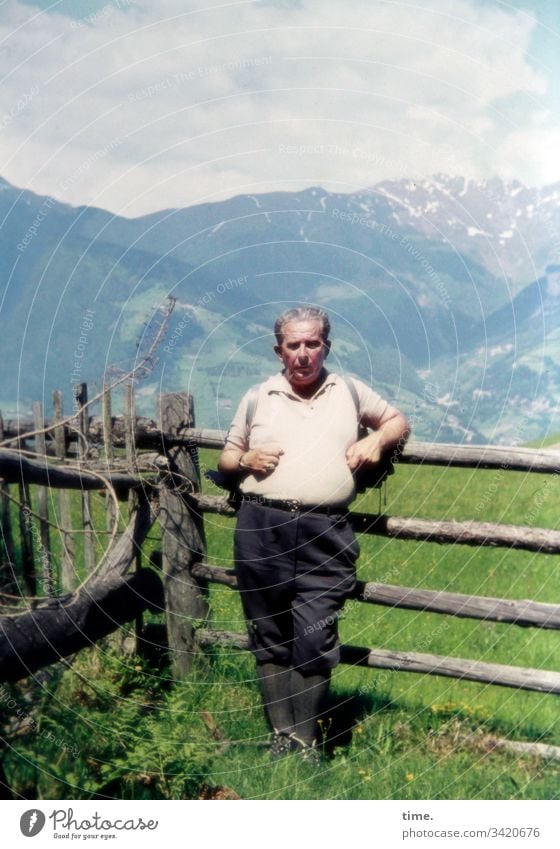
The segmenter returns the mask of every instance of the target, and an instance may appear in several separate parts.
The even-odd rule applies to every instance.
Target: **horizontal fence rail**
[[[550,529],[469,521],[462,522],[438,520],[420,519],[359,513],[350,511],[347,517],[355,531],[405,540],[415,540],[439,543],[456,543],[474,546],[480,545],[521,549],[552,554],[560,553],[560,531]],[[225,496],[197,495],[195,499],[199,511],[231,516],[235,516],[236,512]]]
[[[504,470],[546,473],[560,473],[560,452],[547,449],[515,448],[508,446],[476,445],[463,445],[440,443],[408,442],[399,456],[398,461],[407,464],[422,464],[438,466],[449,466],[469,468],[491,469],[500,468]],[[211,448],[222,448],[225,442],[227,431],[206,429],[189,429],[184,432],[184,438],[200,447]]]
[[[86,491],[104,489],[108,481],[116,490],[126,490],[147,485],[149,481],[136,475],[123,472],[112,471],[105,466],[99,465],[99,475],[85,468],[77,470],[66,468],[53,462],[29,459],[16,451],[8,449],[0,449],[0,478],[7,483],[17,483],[24,480],[26,484],[34,484],[47,487]]]
[[[560,673],[505,665],[423,653],[397,651],[341,645],[341,663],[348,665],[385,669],[393,671],[405,671],[447,677],[552,694],[560,694]],[[204,629],[200,629],[197,634],[199,644],[206,649],[217,646],[235,649],[248,649],[248,637],[242,634]]]
[[[467,618],[555,630],[560,629],[560,605],[540,603],[529,600],[513,600],[397,586],[374,582],[363,582],[359,581],[352,599],[369,604],[452,615],[462,618]],[[191,572],[197,578],[227,586],[233,589],[237,589],[237,581],[234,571],[206,564],[196,564]]]
[[[489,469],[500,468],[504,470],[544,473],[560,473],[560,451],[548,449],[535,449],[523,447],[484,445],[459,445],[451,443],[428,443],[411,441],[407,443],[399,457],[399,463]],[[199,428],[183,428],[180,434],[163,431],[155,420],[146,417],[136,416],[133,423],[133,436],[136,447],[143,448],[168,446],[199,447],[220,449],[224,446],[227,430]],[[5,419],[3,439],[17,441],[26,433],[34,430],[34,420]],[[110,420],[112,444],[116,447],[126,447],[128,421],[126,416],[111,416]],[[107,423],[103,421],[103,416],[90,416],[87,425],[88,438],[94,443],[103,443]],[[76,427],[71,424],[65,424],[64,429],[66,442],[78,442],[80,437]],[[52,441],[54,437],[47,433],[47,440]],[[52,422],[45,420],[45,426],[51,426]]]

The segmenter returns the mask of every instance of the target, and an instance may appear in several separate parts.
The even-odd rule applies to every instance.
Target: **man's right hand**
[[[254,449],[249,450],[240,457],[240,470],[249,472],[260,475],[270,475],[276,468],[284,451],[278,443],[266,443]]]

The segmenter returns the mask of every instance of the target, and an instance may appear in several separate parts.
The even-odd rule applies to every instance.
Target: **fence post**
[[[40,556],[43,588],[44,595],[56,596],[56,588],[54,584],[54,576],[51,559],[48,504],[48,489],[40,485],[37,489],[37,511],[39,518],[40,548]],[[35,435],[35,451],[46,464],[46,440],[44,431],[45,427],[42,402],[36,400],[33,404],[34,430],[39,431]]]
[[[111,387],[106,381],[103,385],[102,408],[102,428],[105,466],[108,472],[113,467],[114,459],[114,454],[112,408]],[[106,511],[106,527],[109,532],[113,530],[113,526],[118,519],[118,512],[115,507],[114,500],[108,496]]]
[[[36,595],[37,590],[33,546],[33,538],[31,530],[32,522],[30,511],[31,507],[31,499],[29,485],[20,480],[18,487],[19,499],[21,506],[19,517],[19,521],[21,544],[21,559],[23,580],[28,594],[32,596]]]
[[[60,489],[58,494],[60,515],[60,523],[63,529],[60,533],[61,545],[61,570],[60,583],[63,591],[71,591],[77,584],[76,577],[74,537],[70,531],[72,527],[71,506],[70,494],[68,490]],[[65,460],[67,453],[65,425],[58,424],[54,429],[55,452],[58,459]],[[61,422],[63,418],[63,399],[61,390],[53,390],[53,416],[55,422]]]
[[[0,510],[1,514],[0,519],[1,534],[0,547],[0,585],[4,590],[14,592],[18,590],[17,576],[15,571],[14,550],[14,544],[11,523],[11,509],[9,495],[9,485],[2,479],[0,479]],[[4,425],[1,410],[0,413],[0,441],[4,441]]]
[[[178,446],[167,449],[164,444],[163,449],[169,465],[169,473],[165,475],[160,488],[160,517],[163,535],[163,564],[168,643],[172,659],[172,669],[175,677],[184,677],[191,668],[195,643],[194,627],[197,620],[204,620],[208,613],[205,583],[198,581],[191,573],[192,567],[204,559],[205,541],[202,514],[195,511],[182,494],[200,490],[199,473],[196,460],[196,449]],[[159,425],[163,435],[179,436],[184,429],[194,426],[192,397],[186,393],[165,393],[159,397]]]
[[[132,379],[124,384],[124,405],[123,414],[125,437],[125,451],[128,470],[132,473],[137,472],[138,466],[136,452],[136,411],[134,389],[134,382]],[[135,618],[133,651],[139,652],[142,637],[143,625],[143,617],[140,611]],[[134,490],[130,490],[128,496],[128,507],[131,512],[138,504],[138,495]],[[142,567],[142,550],[138,548],[135,554],[135,571],[139,572]],[[127,645],[123,640],[123,649],[127,651]]]
[[[95,567],[95,555],[94,532],[91,503],[91,493],[87,491],[82,491],[82,523],[84,531],[83,538],[84,565],[86,575],[91,574]],[[89,417],[88,408],[86,407],[78,414],[77,429],[79,435],[78,450],[79,463],[80,467],[87,457],[88,445]],[[75,402],[78,410],[87,404],[88,398],[87,383],[81,383],[75,385]]]

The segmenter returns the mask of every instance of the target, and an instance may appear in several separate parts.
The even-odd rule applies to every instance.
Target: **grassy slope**
[[[528,446],[538,448],[546,448],[558,445],[560,445],[560,433],[554,433],[543,438],[534,440],[534,441],[527,443]]]
[[[333,678],[332,699],[325,721],[334,754],[317,773],[295,758],[271,765],[264,748],[267,734],[251,656],[234,650],[210,652],[198,665],[190,681],[169,686],[167,675],[111,650],[109,640],[94,650],[82,652],[73,667],[43,700],[42,725],[81,751],[76,759],[38,733],[25,735],[6,756],[6,770],[13,787],[32,798],[89,798],[96,793],[117,798],[190,798],[200,782],[231,787],[243,797],[287,799],[558,798],[559,765],[494,751],[493,737],[560,743],[560,713],[557,697],[429,676],[339,666]],[[560,580],[553,557],[526,552],[407,542],[362,536],[358,577],[391,583],[493,596],[558,601]],[[489,520],[557,528],[558,477],[518,473],[409,467],[402,465],[389,483],[387,513],[422,517]],[[344,643],[421,651],[555,670],[559,639],[556,633],[354,603],[339,625]],[[214,585],[210,596],[213,627],[242,631],[244,627],[237,593]],[[210,562],[230,566],[233,520],[209,515],[206,520]],[[375,491],[354,506],[377,513],[380,497]],[[93,496],[98,526],[103,528],[103,498]],[[203,451],[202,463],[212,468],[216,455]]]

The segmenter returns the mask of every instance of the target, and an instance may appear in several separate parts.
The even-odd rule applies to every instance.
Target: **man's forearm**
[[[396,448],[403,448],[410,435],[411,429],[409,422],[404,415],[398,414],[380,426],[376,432],[379,437],[381,451],[384,452]]]
[[[386,452],[395,449],[402,450],[410,433],[410,426],[406,418],[402,414],[398,413],[380,425],[370,434],[352,445],[346,453],[347,462],[351,470],[355,470],[364,463],[378,463]]]
[[[227,448],[223,450],[219,460],[218,466],[221,471],[227,474],[241,472],[246,474],[253,473],[261,475],[267,475],[274,471],[277,466],[284,451],[278,443],[266,443],[257,448],[245,450],[246,449]]]
[[[239,462],[244,453],[243,449],[228,448],[222,451],[218,463],[218,467],[220,471],[226,474],[236,473],[240,470]]]

